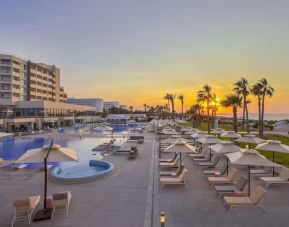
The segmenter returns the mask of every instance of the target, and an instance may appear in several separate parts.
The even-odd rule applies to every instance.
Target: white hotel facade
[[[67,98],[65,102],[71,104],[79,105],[88,106],[94,107],[96,112],[103,112],[104,106],[103,99],[95,98]]]
[[[96,111],[94,107],[90,106],[78,105],[65,103],[68,95],[64,92],[64,88],[60,85],[60,70],[57,66],[33,62],[24,58],[8,54],[0,54],[0,128],[10,130],[21,127],[25,128],[28,124],[30,128],[42,129],[43,125],[59,126],[69,124],[76,121],[86,121],[89,115],[94,115]]]

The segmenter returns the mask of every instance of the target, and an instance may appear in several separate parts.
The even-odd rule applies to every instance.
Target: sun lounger
[[[189,157],[194,158],[204,158],[206,154],[207,150],[205,149],[204,149],[200,152],[202,153],[196,154],[188,154]],[[196,147],[196,152],[198,150]]]
[[[179,165],[179,158],[180,158],[178,154],[177,157],[173,162],[163,162],[159,163],[159,166],[163,168],[177,168]]]
[[[199,162],[198,165],[202,167],[215,167],[217,164],[220,158],[218,155],[214,155],[211,160],[211,162]]]
[[[53,213],[65,213],[67,218],[68,216],[68,211],[70,203],[71,197],[71,193],[68,191],[64,192],[62,192],[56,193],[52,195],[53,201]]]
[[[128,159],[135,159],[138,155],[138,149],[134,149],[130,151],[128,155]]]
[[[22,164],[18,165],[14,165],[13,164],[12,169],[17,170],[25,169],[28,165],[29,164]]]
[[[261,169],[252,169],[250,170],[250,174],[251,174],[255,177],[265,176],[268,175],[272,175],[273,167],[265,167]]]
[[[14,222],[24,220],[28,220],[29,224],[31,223],[31,217],[33,212],[40,202],[40,197],[38,194],[37,196],[33,196],[25,198],[19,199],[14,200],[13,205],[15,209],[15,213],[12,222],[12,227],[14,226]]]
[[[235,207],[258,207],[262,209],[265,212],[264,208],[262,203],[266,193],[266,191],[260,187],[257,187],[255,191],[248,197],[224,197],[224,199],[225,205],[229,207],[229,211],[233,209]]]
[[[237,182],[235,183],[237,184],[223,185],[217,185],[215,186],[215,190],[220,193],[220,198],[223,194],[227,193],[236,192],[243,192],[243,191],[245,187],[248,182],[248,178],[245,176],[241,176]]]
[[[159,162],[173,162],[177,157],[177,155],[176,152],[173,159],[159,159]]]
[[[218,176],[222,175],[226,173],[227,166],[225,162],[223,162],[220,166],[220,167],[215,169],[209,170],[205,170],[203,171],[205,175]]]
[[[176,171],[160,171],[160,175],[161,177],[164,176],[175,177],[179,176],[179,175],[182,171],[183,167],[184,169],[184,165],[183,162],[181,166],[178,166],[178,167]]]
[[[114,149],[113,154],[125,154],[125,155],[130,153],[131,150],[127,149],[121,149],[119,150],[115,150]]]
[[[289,183],[289,169],[285,168],[281,168],[279,175],[280,176],[272,177],[261,177],[260,179],[266,184],[266,188],[271,184],[280,184]]]
[[[206,149],[205,155],[203,157],[193,158],[193,161],[196,162],[208,162],[210,159],[210,152],[207,150]]]
[[[230,169],[230,170],[228,174],[228,176],[212,177],[208,177],[208,180],[211,185],[218,184],[229,184],[233,183],[234,177],[236,176],[237,172],[238,171],[234,168]]]
[[[173,185],[171,184],[177,185],[182,184],[187,185],[187,172],[188,172],[186,168],[183,168],[182,173],[177,177],[161,177],[160,179],[160,183],[161,187],[164,187],[164,185]]]

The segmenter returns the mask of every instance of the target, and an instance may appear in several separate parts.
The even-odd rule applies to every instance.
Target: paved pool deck
[[[147,209],[148,186],[150,179],[150,169],[152,153],[152,149],[154,144],[154,135],[147,134],[144,144],[138,145],[139,149],[139,157],[135,160],[128,160],[126,155],[109,155],[105,157],[105,160],[112,162],[115,168],[113,174],[107,177],[89,183],[77,184],[63,184],[49,181],[48,186],[48,193],[51,194],[56,192],[70,190],[72,195],[71,205],[69,211],[69,217],[67,218],[62,214],[57,214],[53,221],[33,222],[30,226],[42,226],[49,227],[53,226],[62,227],[98,227],[129,226],[136,227],[144,225],[147,210],[150,210],[150,203]],[[33,195],[43,195],[43,172],[33,172],[1,171],[0,176],[0,226],[3,227],[11,226],[11,222],[14,214],[14,210],[12,203],[13,199]],[[29,226],[26,221],[15,223],[15,226]],[[150,219],[150,214],[146,217]],[[39,208],[43,207],[40,204]]]
[[[140,156],[135,160],[128,160],[125,155],[109,155],[104,158],[115,165],[114,173],[108,177],[88,183],[78,184],[63,184],[49,181],[48,188],[49,194],[56,192],[69,190],[73,194],[68,219],[62,214],[57,214],[54,219],[37,223],[33,222],[30,226],[42,227],[79,227],[159,227],[159,215],[162,210],[166,213],[166,227],[230,227],[253,227],[257,226],[284,227],[288,226],[289,220],[289,185],[277,185],[267,188],[267,195],[264,202],[266,213],[257,208],[235,208],[229,214],[215,191],[209,185],[206,179],[199,169],[190,159],[183,155],[183,161],[189,172],[189,187],[179,186],[165,186],[162,190],[159,185],[157,142],[153,133],[144,133],[146,143],[139,145]],[[13,199],[20,197],[39,194],[43,196],[43,172],[20,172],[6,171],[0,173],[0,227],[10,227],[14,212],[12,204]],[[254,178],[252,188],[263,184]],[[17,222],[15,226],[29,226],[26,222]]]

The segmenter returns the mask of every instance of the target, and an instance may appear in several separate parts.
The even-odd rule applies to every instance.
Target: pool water
[[[112,172],[114,167],[112,163],[100,160],[89,160],[89,165],[77,164],[73,166],[68,167],[62,166],[55,167],[51,172],[50,178],[57,181],[62,182],[70,182],[79,183],[88,182],[110,175]]]
[[[50,144],[50,140],[45,138],[6,138],[0,140],[0,158],[3,158],[5,160],[16,160],[24,154],[27,150],[32,149],[38,148]],[[78,162],[87,164],[90,159],[95,159],[95,152],[91,152],[93,148],[105,142],[109,142],[111,138],[84,138],[80,140],[79,138],[68,138],[60,137],[54,139],[54,144],[58,144],[64,147],[67,147],[76,150],[78,154]],[[116,138],[116,144],[121,145],[125,140],[124,138]],[[65,163],[65,165],[74,165],[71,161],[70,163]]]
[[[65,168],[62,168],[62,172],[58,174],[59,177],[68,178],[76,178],[81,177],[94,176],[95,174],[95,172],[101,172],[107,169],[102,166],[99,166],[91,167],[87,165],[78,165],[77,163],[77,165]]]
[[[113,128],[113,133],[116,134],[126,134],[128,133],[130,129],[134,129],[139,128],[143,125],[139,123],[134,123],[136,124],[112,124],[108,126]],[[60,133],[64,133],[65,130],[68,134],[70,133],[79,134],[80,130],[85,128],[88,127],[88,128],[91,127],[93,128],[93,124],[88,124],[84,125],[80,125],[68,127],[62,128],[58,130]],[[105,131],[96,132],[92,130],[90,133],[93,134],[111,134],[111,132],[109,131],[105,132]]]

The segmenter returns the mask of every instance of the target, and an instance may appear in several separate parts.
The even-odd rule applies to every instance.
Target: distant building
[[[128,106],[126,105],[120,105],[120,108],[126,110],[128,110]]]
[[[119,108],[120,106],[119,102],[113,101],[109,102],[103,102],[103,107],[106,111],[112,108],[113,107]]]
[[[88,106],[95,107],[96,112],[103,112],[104,105],[103,100],[104,99],[94,98],[68,98],[66,101],[66,103],[78,105]]]
[[[143,122],[147,121],[147,117],[146,114],[138,114],[132,113],[134,114],[108,114],[106,118],[107,122],[114,124],[126,124],[130,121],[128,120],[133,120],[137,122]]]
[[[18,56],[7,54],[0,54],[0,100],[3,99],[13,101],[34,101],[39,100],[55,102],[64,102],[68,95],[64,92],[64,88],[60,84],[60,69],[53,65],[49,65],[42,63],[36,63]]]

